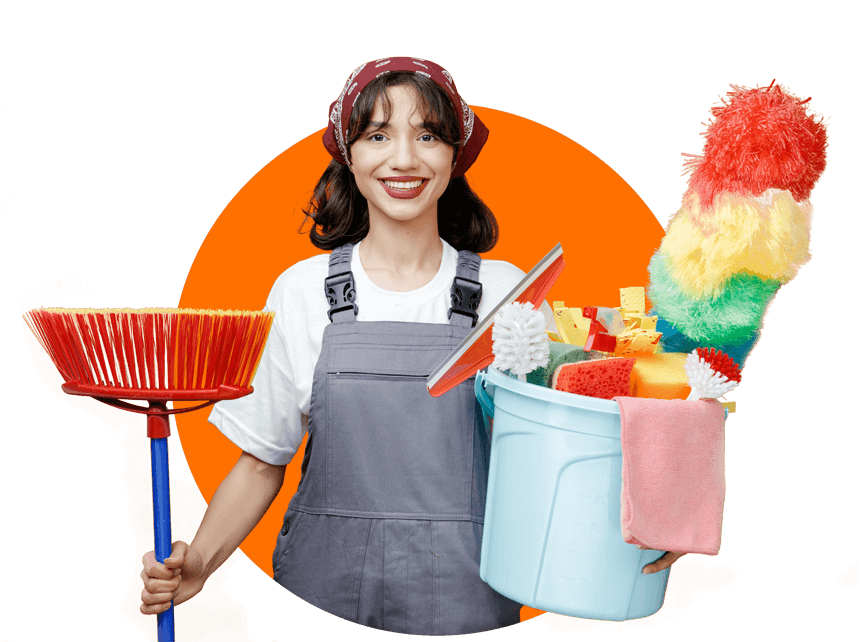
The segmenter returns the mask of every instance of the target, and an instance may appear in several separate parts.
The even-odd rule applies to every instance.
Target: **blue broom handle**
[[[167,437],[151,438],[151,457],[155,546],[155,557],[158,562],[163,563],[166,558],[170,556],[172,547],[171,540],[170,506],[168,459]],[[175,642],[174,621],[174,608],[172,604],[170,608],[164,612],[157,615],[157,635],[158,642]]]

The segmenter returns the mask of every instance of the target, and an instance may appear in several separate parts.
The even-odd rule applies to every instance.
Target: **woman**
[[[478,577],[489,446],[488,434],[475,407],[472,379],[436,399],[427,394],[425,377],[460,343],[480,317],[492,309],[524,275],[519,269],[500,261],[482,261],[476,253],[490,250],[496,244],[498,229],[493,215],[469,187],[464,175],[485,142],[489,132],[460,97],[449,73],[434,63],[416,58],[389,58],[367,63],[354,71],[332,108],[324,142],[333,159],[316,188],[309,214],[313,218],[312,243],[333,252],[297,263],[278,278],[266,304],[277,316],[250,397],[218,404],[209,419],[244,452],[217,491],[190,546],[178,541],[164,566],[144,555],[143,613],[158,613],[193,596],[255,526],[280,490],[285,468],[301,442],[305,414],[308,437],[301,482],[284,520],[273,557],[274,579],[303,599],[341,617],[380,629],[423,634],[450,634],[483,631],[518,622],[520,605],[496,593]]]

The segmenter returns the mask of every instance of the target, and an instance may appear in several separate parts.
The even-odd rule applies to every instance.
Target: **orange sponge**
[[[636,358],[620,357],[581,362],[563,364],[556,369],[553,375],[552,385],[553,389],[581,395],[605,399],[611,399],[616,396],[631,396],[631,374]]]
[[[690,387],[684,366],[688,353],[665,353],[638,356],[637,361],[633,369],[631,383],[632,396],[637,397],[664,399],[687,399],[690,393]]]

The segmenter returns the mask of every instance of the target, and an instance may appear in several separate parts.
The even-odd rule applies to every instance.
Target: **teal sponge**
[[[549,356],[547,366],[535,369],[527,375],[527,382],[550,388],[554,372],[561,364],[604,358],[602,354],[595,351],[585,351],[583,347],[555,341],[549,341]]]

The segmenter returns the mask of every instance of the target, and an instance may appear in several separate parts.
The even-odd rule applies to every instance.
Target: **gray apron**
[[[285,516],[273,556],[274,579],[302,599],[330,613],[361,624],[390,631],[428,635],[458,634],[489,630],[519,622],[520,605],[496,593],[478,577],[489,459],[489,436],[475,403],[474,376],[437,399],[428,393],[425,379],[471,331],[481,294],[478,254],[460,251],[448,324],[356,321],[356,294],[350,269],[351,243],[332,251],[326,288],[332,323],[326,327],[312,385],[308,436],[300,483]]]

